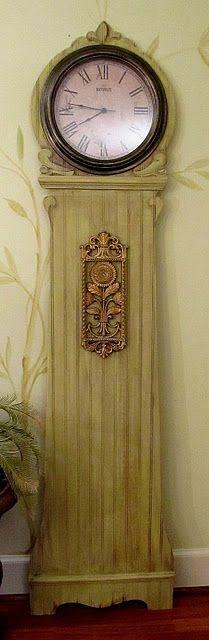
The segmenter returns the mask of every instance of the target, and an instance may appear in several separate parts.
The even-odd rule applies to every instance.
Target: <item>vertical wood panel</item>
[[[118,582],[118,575],[131,576],[147,574],[151,571],[170,570],[171,564],[170,547],[162,530],[160,508],[159,437],[156,346],[154,237],[155,207],[151,194],[97,190],[84,192],[67,190],[62,194],[56,193],[56,205],[53,218],[54,247],[53,252],[54,270],[61,275],[53,283],[53,387],[52,394],[53,420],[49,427],[54,449],[54,467],[48,477],[52,483],[56,504],[52,504],[49,489],[45,500],[54,512],[54,517],[44,525],[44,547],[46,554],[42,556],[42,571],[69,577],[69,583],[56,588],[59,593],[90,604],[103,603],[128,597],[146,597],[149,603],[160,602],[161,584],[159,580],[153,582],[153,588],[145,582],[142,586],[124,586]],[[81,347],[81,285],[80,246],[102,231],[110,233],[128,246],[127,326],[128,332],[127,347],[121,352],[113,354],[105,360]],[[75,575],[82,577],[81,585],[68,586]],[[102,580],[95,584],[88,580],[99,574]],[[110,582],[103,580],[103,576],[112,576]],[[111,581],[116,573],[117,586]]]

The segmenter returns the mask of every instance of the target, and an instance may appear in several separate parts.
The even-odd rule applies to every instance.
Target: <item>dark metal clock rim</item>
[[[59,62],[52,70],[47,79],[42,93],[40,105],[41,120],[43,129],[49,141],[53,148],[65,161],[86,172],[100,175],[104,175],[120,173],[133,168],[147,159],[154,151],[158,145],[164,134],[167,122],[167,101],[164,89],[160,79],[150,64],[136,53],[114,45],[91,45],[79,49],[69,54]],[[144,81],[152,93],[153,103],[157,107],[154,114],[155,118],[150,131],[144,142],[133,151],[125,155],[121,158],[101,160],[85,156],[69,145],[62,137],[57,127],[53,111],[55,98],[57,90],[67,70],[74,67],[77,64],[88,59],[102,57],[104,56],[109,57],[119,61],[123,61],[133,69],[141,72],[144,76]]]

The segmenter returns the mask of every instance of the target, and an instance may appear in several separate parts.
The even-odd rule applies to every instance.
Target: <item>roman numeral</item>
[[[83,134],[77,146],[79,150],[84,152],[85,153],[89,144],[90,140],[85,134]]]
[[[73,115],[73,109],[71,105],[68,106],[70,107],[63,107],[59,109],[59,114],[62,115],[69,115],[67,116],[72,115],[73,117],[74,113]]]
[[[78,126],[75,121],[72,121],[72,122],[68,124],[64,127],[63,128],[63,132],[64,130],[65,134],[67,134],[71,133],[71,135],[75,135],[73,134],[78,130]]]
[[[118,83],[119,85],[121,83],[123,79],[127,72],[126,70],[125,70],[122,75]]]
[[[75,95],[79,94],[78,93],[77,91],[74,91],[68,88],[65,88],[64,91],[69,93],[74,96]]]
[[[91,80],[91,79],[88,74],[85,68],[83,69],[82,70],[78,72],[78,75],[82,78],[83,82],[84,85],[89,83]]]
[[[148,106],[134,106],[134,115],[145,114],[149,113],[148,112]]]
[[[109,72],[108,64],[104,64],[100,65],[97,65],[98,72],[97,79],[99,78],[103,80],[108,80],[108,76]]]
[[[133,97],[134,97],[143,91],[143,88],[140,86],[137,87],[131,91],[129,93],[130,96]]]
[[[100,149],[100,156],[103,158],[108,157],[108,153],[107,148],[105,143],[101,142]]]
[[[129,150],[127,146],[126,147],[125,143],[122,143],[124,142],[120,140],[120,142],[122,149],[126,152],[130,151]]]
[[[131,132],[136,134],[137,135],[141,135],[141,130],[137,127],[133,125],[129,127],[129,129]]]

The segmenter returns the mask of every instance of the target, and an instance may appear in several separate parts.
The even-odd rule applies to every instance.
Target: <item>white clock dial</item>
[[[54,114],[56,123],[60,133],[66,142],[84,155],[98,159],[107,158],[112,159],[119,158],[130,153],[143,143],[150,132],[153,122],[153,97],[142,76],[123,62],[104,57],[78,64],[66,73],[60,84],[56,94],[54,105]]]
[[[81,168],[97,173],[112,173],[126,170],[148,156],[154,149],[163,133],[166,122],[166,101],[161,83],[149,65],[136,55],[119,48],[106,45],[84,48],[70,55],[54,68],[46,84],[42,99],[42,121],[44,129],[53,146],[63,157]]]

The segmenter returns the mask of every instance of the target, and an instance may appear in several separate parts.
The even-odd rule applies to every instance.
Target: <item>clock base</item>
[[[77,603],[99,608],[106,607],[126,601],[135,600],[142,601],[146,604],[148,609],[167,609],[172,608],[174,571],[158,571],[150,573],[130,574],[93,575],[75,576],[42,575],[41,577],[33,576],[30,582],[31,601],[32,605],[31,613],[34,615],[41,615],[54,614],[59,606],[68,602],[73,603]]]

